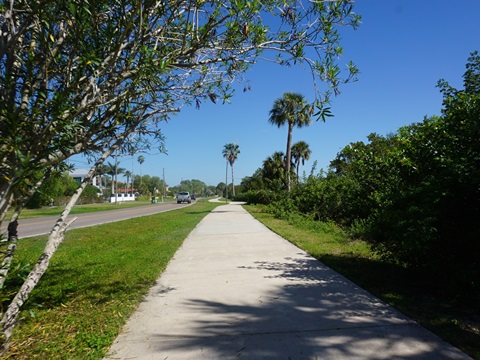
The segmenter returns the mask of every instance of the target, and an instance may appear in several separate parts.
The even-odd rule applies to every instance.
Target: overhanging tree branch
[[[168,119],[174,110],[193,104],[200,105],[202,99],[229,99],[232,95],[231,82],[244,79],[244,73],[259,60],[266,59],[281,65],[306,62],[314,80],[317,98],[322,106],[327,101],[329,87],[337,94],[340,85],[353,79],[357,69],[351,66],[346,77],[340,77],[337,64],[340,53],[338,27],[357,26],[360,19],[353,11],[352,2],[347,0],[298,2],[293,0],[240,1],[160,0],[125,0],[110,2],[95,0],[80,2],[72,0],[5,0],[0,7],[0,225],[13,200],[22,205],[28,199],[16,196],[21,192],[27,194],[34,189],[40,173],[75,154],[98,151],[127,133],[141,128],[144,133],[158,133],[161,121]]]

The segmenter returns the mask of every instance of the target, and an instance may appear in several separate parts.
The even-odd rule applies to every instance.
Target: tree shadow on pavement
[[[222,302],[200,299],[190,299],[185,304],[186,313],[195,314],[195,321],[187,333],[175,333],[175,329],[156,334],[152,344],[158,352],[159,358],[170,351],[180,351],[185,359],[203,358],[208,359],[359,359],[462,359],[467,357],[379,300],[319,262],[309,257],[299,258],[286,258],[284,262],[257,262],[250,266],[239,267],[243,271],[257,272],[263,278],[268,279],[271,290],[253,298],[246,292],[237,298]]]

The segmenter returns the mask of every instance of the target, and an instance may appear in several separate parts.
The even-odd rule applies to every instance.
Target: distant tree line
[[[181,191],[187,191],[191,193],[196,195],[197,197],[202,196],[210,197],[216,195],[221,195],[225,186],[225,183],[220,183],[216,186],[208,185],[202,181],[197,179],[193,179],[189,180],[182,180],[180,184],[169,188],[171,194],[175,194]]]
[[[75,192],[79,185],[70,175],[67,171],[58,171],[43,184],[34,195],[27,204],[27,208],[38,208],[51,205],[62,206],[66,204],[68,200]],[[152,176],[148,175],[135,175],[124,182],[119,181],[116,185],[117,191],[121,193],[131,193],[132,191],[139,196],[163,196],[164,180],[157,176]],[[107,164],[102,170],[106,172],[99,175],[99,181],[102,185],[103,192],[97,187],[90,184],[84,190],[77,204],[102,202],[110,198],[110,196],[115,190],[115,169],[112,164],[106,163],[112,165],[110,169]],[[165,196],[173,196],[180,191],[187,191],[198,196],[207,196],[222,195],[226,187],[225,183],[221,182],[216,186],[208,186],[201,180],[193,179],[191,180],[182,180],[180,184],[165,189]],[[127,176],[125,169],[118,167],[117,174]]]

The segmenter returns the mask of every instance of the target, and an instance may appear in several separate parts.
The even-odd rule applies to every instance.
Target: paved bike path
[[[266,228],[238,204],[232,203],[217,208],[204,218],[190,234],[140,306],[130,319],[112,346],[106,359],[171,359],[273,359],[470,359],[466,355],[426,330]]]

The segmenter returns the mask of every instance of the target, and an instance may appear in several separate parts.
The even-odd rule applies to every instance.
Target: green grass
[[[291,221],[281,220],[266,212],[264,207],[260,206],[245,205],[244,207],[257,219],[269,228],[360,286],[398,309],[448,342],[461,349],[475,359],[480,360],[480,305],[467,296],[456,293],[452,293],[430,278],[423,278],[412,272],[400,266],[384,261],[372,251],[367,243],[357,240],[353,241],[343,232],[333,224],[317,223],[295,218]]]
[[[122,326],[166,266],[183,241],[200,220],[219,204],[207,202],[198,202],[192,206],[159,214],[87,228],[71,230],[53,258],[49,268],[35,290],[21,315],[23,320],[14,332],[10,351],[4,359],[101,359],[119,332]],[[43,236],[20,240],[17,259],[25,263],[34,263],[42,250],[47,237]]]

